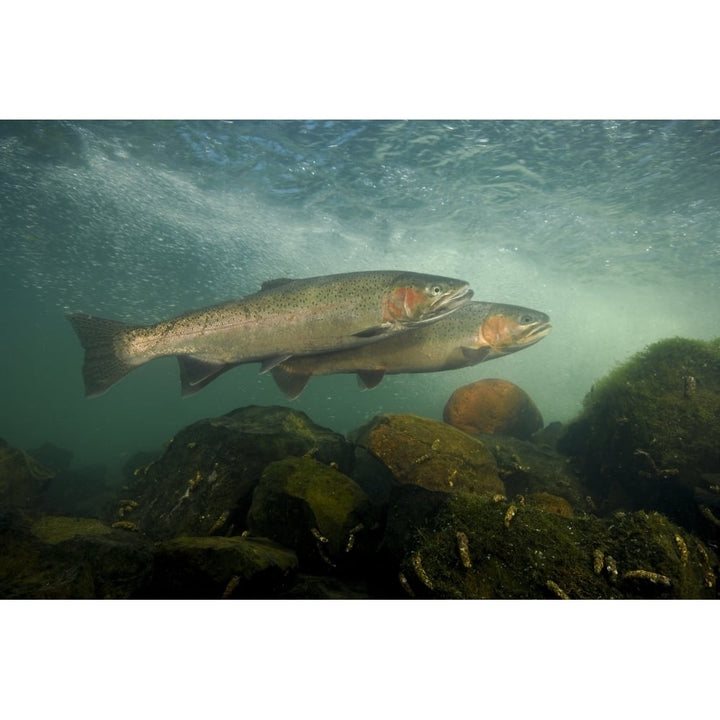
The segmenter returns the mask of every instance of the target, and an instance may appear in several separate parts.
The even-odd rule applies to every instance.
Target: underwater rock
[[[53,471],[45,467],[27,453],[22,450],[11,447],[4,440],[0,439],[0,505],[29,509],[35,505],[41,492],[48,482],[54,475]]]
[[[409,414],[386,414],[377,416],[367,424],[352,433],[350,437],[356,444],[365,448],[385,465],[392,473],[396,482],[417,484],[429,490],[446,491],[461,491],[475,493],[504,494],[505,488],[498,475],[495,459],[483,443],[441,422]]]
[[[252,500],[252,493],[268,463],[291,456],[310,456],[327,465],[334,463],[342,473],[351,469],[354,459],[352,446],[340,435],[315,424],[304,413],[287,408],[248,406],[216,418],[201,420],[181,430],[171,441],[160,459],[136,471],[136,480],[118,506],[119,520],[132,521],[152,538],[160,540],[183,535],[199,536],[240,534],[246,527],[246,516]]]
[[[574,514],[573,509],[569,502],[563,498],[559,496],[544,492],[536,492],[528,495],[525,499],[526,504],[530,507],[536,508],[565,517],[572,517]]]
[[[263,538],[227,537],[188,537],[176,538],[159,543],[156,551],[152,581],[147,592],[148,597],[160,598],[209,599],[248,598],[262,598],[275,597],[291,585],[298,565],[297,557],[292,551]]]
[[[56,599],[95,599],[110,598],[119,599],[136,597],[145,585],[152,571],[152,545],[138,534],[114,529],[96,519],[46,516],[35,520],[15,517],[11,525],[3,527],[0,532],[6,550],[0,558],[0,598]]]
[[[567,458],[546,444],[537,444],[538,436],[534,436],[532,441],[525,441],[507,436],[480,435],[479,437],[493,454],[497,462],[499,475],[505,486],[508,496],[548,493],[563,498],[577,511],[593,511],[594,507],[588,498],[589,492]]]
[[[370,500],[358,484],[332,467],[307,457],[297,458],[291,457],[269,464],[265,469],[255,491],[247,519],[248,528],[252,534],[267,537],[295,550],[301,562],[311,567],[327,568],[346,564],[369,551],[369,540],[374,522],[370,515]]]
[[[38,502],[38,508],[43,514],[85,517],[100,517],[112,523],[113,503],[117,496],[117,486],[110,483],[107,478],[107,469],[103,464],[59,470],[44,488]]]
[[[590,515],[566,517],[525,504],[459,493],[447,494],[438,512],[426,515],[426,521],[413,532],[406,532],[407,540],[402,548],[393,547],[398,570],[396,585],[407,596],[423,598],[488,598],[501,599],[536,598],[716,598],[717,558],[701,542],[678,527],[661,514],[638,512],[601,519]]]
[[[471,435],[486,434],[511,436],[526,440],[535,432],[543,428],[543,419],[537,407],[527,393],[511,382],[500,379],[483,379],[461,387],[454,391],[446,403],[443,413],[443,418],[445,422],[458,428]]]
[[[654,343],[618,367],[597,383],[585,399],[583,412],[568,427],[558,446],[560,451],[572,456],[580,472],[586,477],[600,508],[606,512],[618,509],[656,509],[708,540],[720,540],[720,512],[710,506],[714,496],[720,498],[720,488],[707,479],[720,470],[720,339],[707,341],[673,338]]]
[[[28,451],[31,456],[53,471],[61,471],[66,470],[71,466],[73,458],[72,451],[62,448],[50,442],[47,442],[35,448],[33,448]]]

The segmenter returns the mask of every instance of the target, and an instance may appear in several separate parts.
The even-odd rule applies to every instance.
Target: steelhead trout
[[[438,322],[390,338],[376,344],[324,354],[293,358],[279,364],[272,369],[273,378],[288,398],[293,399],[299,395],[311,376],[341,373],[355,373],[364,389],[375,387],[387,374],[433,372],[462,368],[518,351],[537,342],[551,331],[549,316],[541,312],[519,306],[481,302],[470,302]]]
[[[344,349],[377,342],[393,335],[436,321],[470,301],[472,291],[464,280],[400,271],[369,271],[300,279],[280,279],[265,282],[260,291],[239,299],[188,312],[152,325],[138,326],[79,313],[68,316],[85,351],[83,370],[86,395],[93,396],[101,394],[135,368],[157,357],[178,356],[184,394],[200,388],[229,368],[241,363],[261,361],[263,373],[291,357]]]

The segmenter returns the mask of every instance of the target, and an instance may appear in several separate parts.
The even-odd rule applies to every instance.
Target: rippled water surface
[[[82,351],[64,314],[79,311],[142,323],[252,292],[266,279],[374,269],[406,269],[460,277],[472,283],[476,299],[525,305],[551,314],[553,332],[542,342],[517,354],[460,371],[386,378],[376,390],[360,392],[353,376],[314,378],[294,405],[322,424],[345,433],[380,412],[412,412],[440,419],[445,401],[457,386],[485,377],[502,377],[521,385],[533,398],[547,421],[572,419],[596,378],[652,341],[669,336],[708,338],[720,335],[720,123],[680,121],[392,121],[219,122],[0,122],[0,288],[3,351],[0,355],[0,437],[27,449],[49,441],[73,450],[77,460],[118,468],[137,450],[158,448],[186,423],[248,404],[287,404],[269,376],[258,376],[256,364],[236,368],[193,397],[181,399],[175,362],[165,358],[138,369],[100,398],[85,399],[81,376]]]

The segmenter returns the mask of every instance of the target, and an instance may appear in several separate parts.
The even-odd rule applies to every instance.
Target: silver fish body
[[[83,373],[87,395],[98,395],[106,390],[131,370],[155,358],[166,356],[178,356],[184,389],[190,392],[206,384],[230,367],[241,363],[261,361],[264,371],[293,356],[339,350],[376,342],[394,334],[438,320],[470,300],[472,292],[464,280],[400,271],[368,271],[299,279],[281,279],[265,283],[260,291],[248,296],[186,313],[152,325],[136,326],[77,313],[68,316],[85,350]]]
[[[272,376],[289,399],[297,397],[311,376],[341,373],[355,373],[364,388],[375,387],[386,374],[435,372],[463,368],[521,350],[537,342],[548,334],[551,328],[548,316],[544,313],[520,306],[482,302],[470,302],[440,321],[384,340],[376,344],[324,354],[292,358],[279,364],[272,369]]]

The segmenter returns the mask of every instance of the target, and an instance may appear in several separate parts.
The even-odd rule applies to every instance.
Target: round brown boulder
[[[450,397],[444,408],[443,420],[471,435],[486,434],[505,435],[525,440],[544,426],[543,419],[540,412],[530,397],[518,386],[508,381],[500,379],[483,379],[458,388]]]

